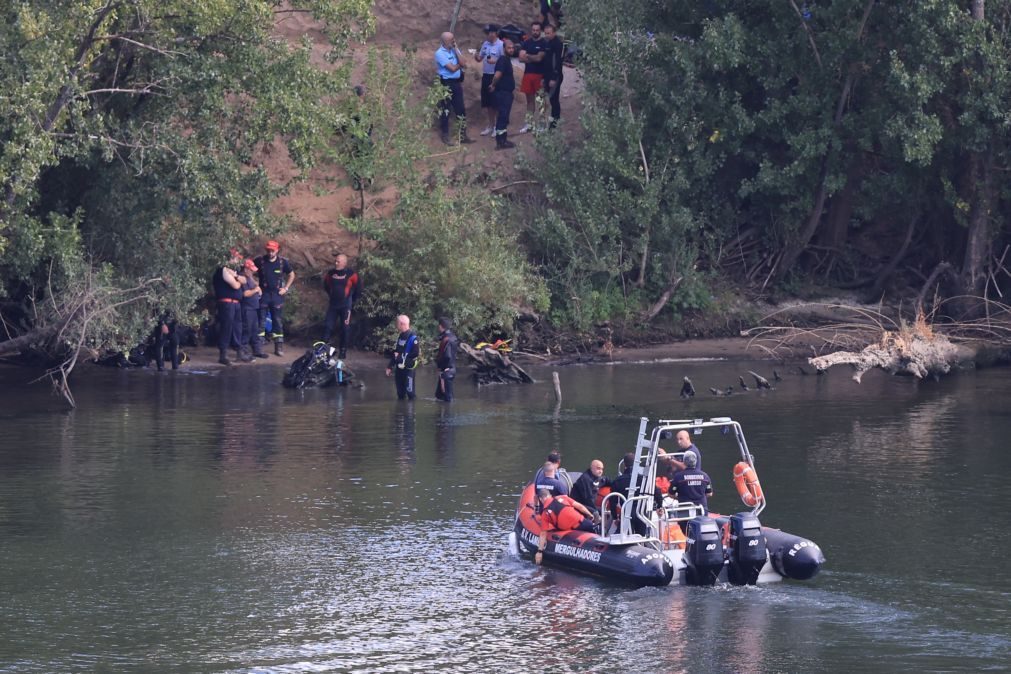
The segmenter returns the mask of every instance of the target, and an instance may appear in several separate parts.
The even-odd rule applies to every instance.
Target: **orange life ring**
[[[764,501],[764,495],[757,474],[752,466],[745,462],[739,462],[734,467],[734,484],[744,504],[750,507],[754,507],[760,502]]]

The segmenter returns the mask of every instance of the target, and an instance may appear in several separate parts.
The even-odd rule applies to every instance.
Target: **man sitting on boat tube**
[[[552,496],[551,492],[546,489],[539,489],[537,495],[542,507],[541,521],[544,531],[559,530],[578,530],[595,533],[596,529],[590,512],[585,506],[565,495]]]

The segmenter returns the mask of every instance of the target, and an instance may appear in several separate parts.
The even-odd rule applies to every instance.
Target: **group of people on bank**
[[[289,261],[279,254],[280,246],[276,240],[266,242],[264,254],[256,258],[244,258],[238,249],[231,249],[229,262],[214,271],[212,282],[216,305],[218,362],[224,365],[233,364],[228,357],[229,347],[234,348],[237,360],[249,362],[256,358],[268,358],[263,346],[268,336],[273,342],[275,356],[284,356],[283,308],[285,298],[295,279],[295,273]]]
[[[283,302],[296,276],[289,261],[279,254],[280,246],[276,240],[266,242],[264,255],[254,259],[244,258],[237,249],[231,249],[229,261],[214,271],[212,282],[217,308],[217,340],[220,364],[230,365],[229,348],[234,349],[238,360],[245,362],[269,357],[262,348],[267,338],[273,340],[275,356],[283,355]],[[360,296],[362,285],[360,275],[350,267],[346,254],[336,254],[333,268],[323,274],[323,285],[328,297],[322,340],[328,343],[335,337],[339,360],[345,359],[350,342],[350,326],[355,303]],[[415,399],[415,375],[420,359],[420,343],[407,315],[399,315],[396,320],[399,335],[385,374],[394,377],[398,399]],[[458,339],[452,330],[452,321],[445,316],[438,320],[439,337],[435,363],[438,373],[435,395],[437,400],[448,402],[453,400]]]
[[[486,38],[480,48],[471,50],[474,60],[481,64],[480,99],[486,118],[486,125],[479,135],[494,137],[497,149],[508,149],[515,146],[507,137],[516,86],[513,58],[517,59],[524,67],[519,89],[525,95],[526,111],[525,121],[517,133],[556,128],[561,115],[559,98],[563,77],[564,44],[555,26],[546,21],[551,12],[542,12],[542,20],[533,22],[523,40],[516,42],[500,35],[500,27],[492,22],[484,26]],[[467,60],[460,51],[453,33],[446,32],[441,35],[440,44],[434,55],[439,81],[446,90],[446,96],[439,103],[440,132],[443,142],[449,146],[453,142],[450,136],[450,112],[456,116],[459,143],[473,143],[468,133],[463,89]],[[545,125],[538,118],[545,101],[550,105],[550,115]]]
[[[594,459],[589,466],[572,484],[571,491],[567,482],[559,477],[561,459],[558,453],[550,453],[534,478],[534,487],[541,510],[542,523],[546,530],[579,530],[599,533],[600,509],[603,497],[608,493],[628,494],[635,454],[629,452],[623,456],[621,474],[612,480],[605,475],[603,461]],[[665,497],[671,497],[681,504],[691,503],[699,506],[708,514],[708,499],[713,493],[711,478],[701,469],[702,455],[686,430],[680,430],[675,437],[682,459],[662,453],[658,462],[654,495],[657,509],[661,508]],[[611,516],[617,519],[621,500],[613,498],[609,502]]]

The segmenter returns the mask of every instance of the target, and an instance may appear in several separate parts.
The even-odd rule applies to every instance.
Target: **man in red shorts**
[[[527,116],[527,121],[517,133],[525,133],[530,131],[530,125],[535,123],[535,102],[543,87],[544,66],[543,62],[546,54],[547,43],[541,35],[542,25],[538,22],[533,22],[531,26],[530,37],[520,45],[519,59],[526,66],[520,89],[526,98]]]

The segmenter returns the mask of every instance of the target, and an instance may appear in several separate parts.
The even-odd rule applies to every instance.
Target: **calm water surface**
[[[381,373],[365,373],[365,389],[292,392],[279,387],[280,368],[259,364],[217,373],[102,372],[74,386],[80,409],[67,413],[43,388],[4,387],[0,396],[0,672],[592,671],[683,672],[916,671],[1006,671],[1011,660],[1011,576],[1006,568],[1011,537],[1010,369],[988,370],[927,384],[872,373],[858,386],[842,370],[823,377],[788,375],[775,391],[713,398],[706,389],[730,385],[749,368],[771,374],[767,363],[667,363],[562,369],[564,404],[556,411],[548,373],[535,386],[475,389],[461,383],[457,401],[446,407],[430,398],[431,372],[418,377],[427,398],[399,404]],[[743,423],[769,502],[762,522],[813,538],[829,560],[815,581],[751,588],[623,588],[518,561],[505,553],[516,495],[549,449],[558,448],[574,473],[601,457],[612,474],[644,415],[652,419],[733,416]],[[715,508],[727,512],[741,509],[730,481],[733,457],[710,451],[704,463],[716,486]],[[677,398],[682,375],[691,375],[701,395],[688,403]],[[698,438],[704,452],[720,438]]]

